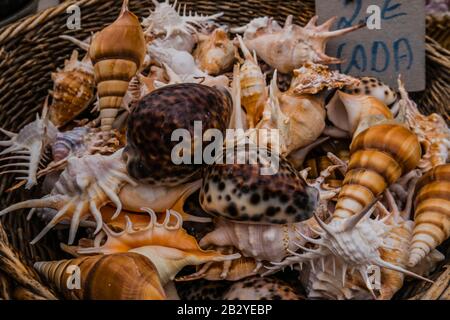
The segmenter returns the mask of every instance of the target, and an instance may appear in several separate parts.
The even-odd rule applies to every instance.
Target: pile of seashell
[[[37,262],[34,267],[65,299],[317,299],[391,299],[410,276],[429,282],[427,277],[444,257],[437,249],[450,235],[450,166],[447,162],[450,143],[450,132],[444,120],[438,114],[422,115],[408,95],[399,76],[398,92],[372,77],[354,78],[329,69],[326,65],[340,62],[324,53],[327,40],[360,29],[360,25],[331,32],[333,18],[318,26],[316,16],[304,27],[293,24],[292,15],[281,25],[271,17],[260,17],[237,29],[216,23],[221,14],[205,16],[190,12],[175,3],[153,1],[156,8],[141,22],[129,9],[126,0],[117,19],[90,39],[61,38],[74,42],[87,53],[80,61],[76,49],[62,69],[52,73],[54,87],[41,115],[17,133],[1,130],[9,138],[2,142],[1,174],[18,173],[20,181],[10,189],[31,188],[39,183],[42,197],[14,204],[0,211],[0,216],[27,207],[48,223],[32,242],[37,242],[55,226],[68,228],[68,245],[62,244],[62,249],[74,256],[71,260]],[[265,129],[276,129],[278,142],[269,144],[269,152],[279,160],[279,170],[271,176],[260,174],[261,160],[254,164],[174,164],[171,157],[175,143],[170,137],[176,128],[194,132],[194,121],[202,121],[203,130],[241,129],[252,146],[271,140],[269,136],[257,135]],[[66,288],[74,266],[80,268],[80,288]],[[92,105],[96,120],[79,120]],[[236,150],[239,156],[246,157],[246,148]],[[373,282],[373,274],[380,276]]]

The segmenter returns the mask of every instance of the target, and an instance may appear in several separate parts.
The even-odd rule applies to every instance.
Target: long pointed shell
[[[342,218],[351,216],[358,213],[376,197],[380,195],[387,187],[396,181],[399,177],[415,168],[419,162],[421,155],[421,148],[416,135],[402,125],[392,124],[380,124],[368,128],[359,134],[353,139],[350,151],[351,155],[348,167],[343,184],[333,216]]]
[[[70,260],[39,262],[35,263],[34,268],[63,295],[66,299],[77,300],[162,300],[166,298],[164,291],[159,279],[158,274],[153,264],[146,258],[141,255],[134,253],[120,253],[115,255],[103,256],[99,255],[93,256],[82,257]]]
[[[90,48],[89,53],[94,65],[95,79],[97,83],[102,131],[106,133],[111,129],[114,120],[122,103],[122,100],[128,88],[128,84],[132,77],[136,74],[143,62],[146,51],[144,35],[138,19],[135,15],[128,10],[127,4],[128,0],[125,0],[120,14],[116,21],[95,35]]]
[[[450,237],[450,164],[438,166],[431,170],[420,179],[416,187],[415,211],[414,216],[415,224],[411,246],[409,260],[409,266],[414,266],[422,260],[432,250]]]
[[[252,128],[255,127],[262,115],[265,103],[268,96],[266,86],[265,78],[256,60],[256,56],[252,56],[252,55],[245,45],[240,36],[238,36],[239,43],[245,59],[244,63],[242,64],[239,72],[241,92],[241,105],[246,109],[248,127]]]

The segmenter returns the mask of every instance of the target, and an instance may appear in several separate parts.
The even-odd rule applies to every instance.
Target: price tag
[[[316,10],[320,24],[332,17],[338,16],[332,30],[343,28],[365,22],[366,27],[332,40],[328,43],[326,53],[331,56],[346,60],[336,67],[340,72],[356,76],[374,76],[393,87],[397,88],[397,77],[400,72],[405,82],[408,91],[420,91],[425,89],[425,0],[316,0]]]

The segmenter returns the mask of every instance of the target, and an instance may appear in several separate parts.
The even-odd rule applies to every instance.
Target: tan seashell
[[[334,70],[330,70],[327,66],[308,62],[297,69],[293,70],[293,76],[290,88],[291,93],[299,94],[316,94],[325,89],[341,88],[346,86],[359,84],[359,80],[348,75],[342,74]]]
[[[277,84],[277,73],[275,72],[270,85],[270,97],[269,101],[266,105],[263,118],[257,126],[258,129],[277,129],[279,134],[280,142],[279,149],[283,155],[287,155],[293,151],[311,144],[318,139],[325,127],[325,112],[323,100],[319,97],[311,95],[301,95],[295,93],[295,87],[291,87],[291,89],[283,93],[278,90]]]
[[[389,108],[382,102],[375,97],[364,95],[353,95],[345,93],[341,91],[337,91],[328,105],[326,106],[328,119],[338,128],[349,132],[353,135],[360,131],[362,126],[367,124],[363,120],[371,118],[376,121],[389,120],[393,119],[393,116]]]
[[[228,36],[227,32],[221,28],[217,28],[209,35],[199,34],[199,42],[193,54],[194,57],[200,69],[211,75],[219,75],[230,70],[232,68],[236,53],[236,49],[233,43]]]
[[[301,244],[303,239],[299,239],[295,234],[299,231],[312,235],[311,231],[309,231],[309,224],[312,220],[297,223],[274,225],[241,223],[222,218],[217,218],[214,230],[201,239],[200,246],[207,247],[211,245],[218,246],[232,246],[238,249],[244,257],[250,257],[259,262],[264,261],[268,261],[279,262],[285,257],[289,255],[291,251],[295,251],[297,247],[295,244],[298,240]]]
[[[196,272],[189,275],[176,278],[176,281],[191,281],[201,279],[212,281],[226,280],[227,281],[236,281],[251,276],[256,275],[262,267],[262,263],[257,263],[254,258],[245,257],[241,257],[232,261],[214,262],[209,262],[197,268]],[[231,254],[237,251],[232,247],[213,247],[214,250],[227,254]]]
[[[103,229],[108,237],[103,245],[90,248],[84,248],[77,250],[81,254],[89,254],[96,253],[111,254],[119,252],[134,252],[142,254],[151,260],[156,267],[160,276],[161,282],[164,285],[174,278],[179,271],[184,267],[188,265],[197,265],[213,261],[221,261],[232,260],[240,257],[239,254],[224,255],[219,252],[210,250],[206,251],[202,250],[197,243],[194,237],[190,236],[182,227],[182,219],[180,214],[174,211],[168,210],[162,223],[159,223],[156,215],[153,210],[146,208],[142,208],[150,214],[150,222],[146,227],[138,230],[134,228],[130,220],[126,218],[128,221],[124,231],[117,233],[113,232],[110,228],[104,225]]]
[[[128,10],[128,0],[124,0],[121,12],[118,18],[110,25],[95,35],[89,50],[89,54],[93,63],[99,101],[101,124],[102,132],[107,133],[111,128],[114,120],[122,103],[122,99],[127,91],[130,80],[139,70],[144,60],[146,49],[144,35],[138,19],[135,15]]]
[[[350,158],[347,170],[341,191],[339,194],[335,212],[333,214],[334,217],[343,218],[349,217],[358,213],[374,199],[380,195],[387,187],[396,181],[399,177],[415,168],[420,160],[421,154],[421,149],[416,135],[402,125],[396,124],[379,124],[368,128],[354,137],[350,149]]]
[[[34,268],[54,287],[67,299],[74,300],[164,300],[166,296],[155,267],[149,260],[141,255],[134,253],[120,253],[116,254],[104,256],[100,255],[83,257],[68,260],[41,262],[34,263]],[[76,274],[79,269],[79,288],[70,286],[77,286]]]
[[[51,75],[54,85],[52,93],[53,99],[52,103],[49,108],[49,118],[56,127],[61,127],[71,121],[88,107],[94,96],[94,69],[88,55],[78,62],[78,52],[74,50],[69,60],[65,61],[64,69],[56,71]]]
[[[336,18],[332,18],[321,25],[317,26],[316,24],[318,17],[316,16],[311,19],[305,27],[302,27],[292,24],[292,16],[288,16],[283,28],[276,24],[269,18],[260,18],[252,20],[246,27],[234,29],[234,31],[244,31],[244,42],[251,52],[254,50],[259,57],[275,69],[282,73],[289,73],[293,70],[300,67],[303,63],[310,62],[325,64],[333,64],[342,62],[338,59],[327,56],[324,52],[328,40],[361,28],[364,25],[359,25],[335,31],[329,31]]]
[[[240,47],[244,55],[245,60],[240,69],[238,74],[240,81],[241,99],[241,103],[244,109],[246,110],[247,122],[249,128],[254,128],[262,116],[264,105],[268,96],[266,86],[265,78],[258,64],[256,54],[252,55],[245,45],[240,36],[238,36]]]
[[[424,172],[425,172],[439,165],[446,164],[450,153],[450,130],[448,127],[446,122],[441,115],[434,113],[430,115],[426,116],[420,113],[415,102],[408,98],[408,94],[400,77],[399,76],[398,83],[401,100],[399,100],[400,109],[400,113],[403,114],[405,122],[409,127],[417,136],[424,150],[422,158],[418,166]]]
[[[436,247],[449,238],[450,234],[450,164],[440,165],[429,171],[417,182],[416,191],[414,218],[415,224],[411,246],[408,266],[413,267],[423,259]]]

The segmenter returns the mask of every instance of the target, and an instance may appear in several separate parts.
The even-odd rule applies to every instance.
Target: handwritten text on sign
[[[397,88],[397,77],[400,72],[406,83],[406,88],[410,91],[422,91],[425,87],[425,23],[424,0],[316,0],[316,11],[319,16],[319,22],[321,23],[334,16],[338,17],[333,27],[334,30],[366,22],[367,27],[330,41],[327,46],[327,54],[345,60],[342,64],[336,67],[342,72],[356,76],[374,76],[393,87]]]

